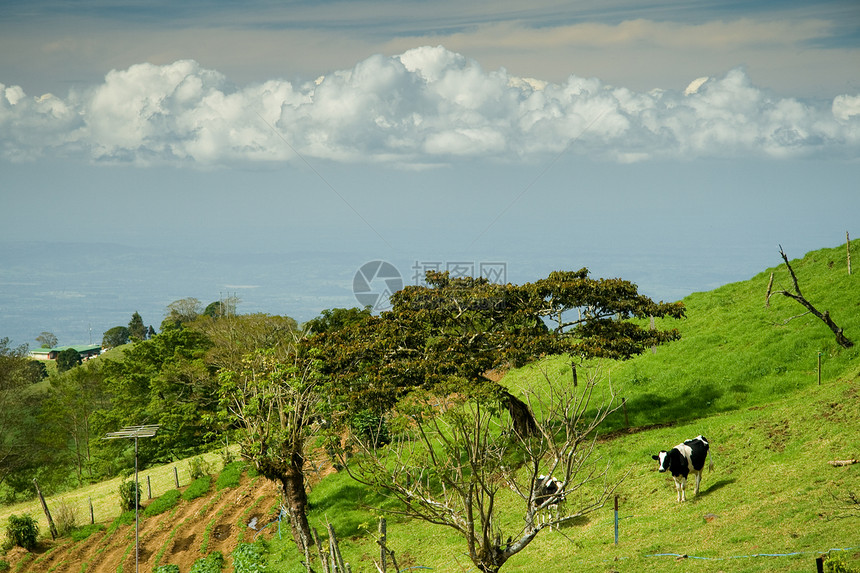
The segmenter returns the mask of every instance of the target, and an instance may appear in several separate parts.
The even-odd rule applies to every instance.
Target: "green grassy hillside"
[[[828,461],[860,458],[860,271],[847,275],[844,246],[812,252],[793,262],[803,294],[822,312],[826,310],[858,346],[847,350],[838,346],[828,328],[794,301],[775,292],[793,287],[785,265],[775,266],[748,280],[686,297],[687,319],[666,323],[680,330],[683,339],[624,363],[603,363],[617,397],[626,399],[626,417],[621,409],[610,417],[598,441],[596,454],[610,462],[613,479],[627,475],[619,489],[619,543],[615,545],[613,504],[555,531],[543,531],[530,546],[507,563],[502,571],[542,573],[548,567],[563,571],[643,571],[661,566],[687,571],[815,571],[814,557],[833,548],[860,572],[860,509],[848,496],[860,493],[860,464],[833,467]],[[310,491],[310,523],[323,535],[329,522],[341,538],[341,550],[354,572],[377,571],[371,559],[377,559],[376,526],[379,515],[388,517],[388,539],[402,569],[413,568],[443,572],[476,571],[467,556],[465,542],[444,527],[396,517],[385,499],[351,481],[344,473],[329,474]],[[658,473],[650,455],[702,433],[711,441],[714,470],[704,474],[700,495],[688,494],[688,503],[676,504],[672,477]],[[571,377],[570,358],[555,357],[510,373],[502,380],[515,394],[522,387],[539,384],[544,375]],[[305,571],[288,531],[281,535],[269,533],[265,543],[271,572]],[[511,528],[522,522],[512,496],[500,499],[500,519]],[[774,277],[769,307],[765,299],[771,272]],[[817,371],[821,357],[821,385]],[[852,253],[859,266],[860,254]]]
[[[812,252],[792,263],[804,296],[822,312],[826,310],[858,345],[848,350],[839,347],[829,329],[797,302],[777,293],[766,299],[771,272],[774,292],[794,288],[785,264],[767,270],[749,280],[686,297],[687,318],[674,324],[682,334],[682,340],[624,363],[607,364],[617,396],[626,398],[629,430],[621,409],[608,422],[598,453],[612,460],[616,477],[631,470],[620,490],[620,543],[615,547],[611,506],[558,532],[545,532],[502,570],[540,572],[549,564],[584,571],[639,571],[673,564],[678,557],[669,554],[686,555],[684,569],[711,571],[814,571],[814,557],[832,548],[851,548],[843,554],[860,569],[860,511],[846,502],[848,492],[860,493],[860,465],[832,468],[828,460],[860,458],[860,405],[857,383],[860,372],[860,274],[847,275],[844,246]],[[378,554],[374,539],[376,513],[357,509],[356,504],[379,505],[381,501],[340,474],[327,479],[311,493],[311,522],[322,531],[328,519],[349,540],[342,545],[355,570],[375,570],[369,558]],[[400,566],[426,566],[438,571],[470,571],[463,541],[442,527],[414,521],[395,522],[389,525],[390,546],[401,556]],[[671,477],[658,473],[650,455],[700,433],[711,439],[715,470],[704,477],[701,494],[677,505]],[[556,357],[507,374],[503,382],[512,389],[539,382],[544,373],[570,377],[569,357]],[[277,570],[293,571],[298,564],[284,545]],[[819,352],[822,384],[818,385]]]

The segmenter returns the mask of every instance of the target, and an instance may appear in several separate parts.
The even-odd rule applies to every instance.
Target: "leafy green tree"
[[[115,326],[104,333],[102,342],[102,346],[106,349],[118,347],[128,343],[129,341],[129,328],[122,326]]]
[[[202,314],[211,318],[216,318],[234,316],[237,314],[236,309],[240,299],[236,296],[232,295],[210,303],[204,310]]]
[[[146,463],[156,460],[168,460],[198,453],[207,443],[215,438],[214,414],[217,409],[217,379],[214,368],[207,366],[203,359],[211,344],[205,335],[180,326],[163,332],[152,338],[136,344],[124,354],[121,360],[105,360],[102,366],[107,385],[112,391],[111,409],[96,413],[93,423],[99,435],[125,426],[145,423],[156,423],[162,426],[156,437],[140,444],[140,459]],[[119,439],[99,444],[99,451],[95,453],[105,474],[118,470],[113,466],[120,457],[125,448]]]
[[[41,409],[40,419],[42,431],[39,438],[53,453],[56,466],[67,459],[65,466],[73,466],[79,487],[87,479],[93,477],[91,444],[97,436],[93,432],[92,425],[93,419],[97,412],[110,407],[108,392],[104,382],[104,375],[98,361],[90,361],[86,365],[66,371],[51,378],[51,387]]]
[[[60,372],[64,372],[81,364],[82,364],[82,360],[78,351],[73,348],[66,348],[58,353],[56,361],[58,370]]]
[[[166,314],[161,326],[161,331],[171,328],[175,328],[185,323],[195,320],[201,313],[201,303],[198,298],[188,297],[174,301],[168,305]]]
[[[136,310],[133,314],[128,326],[128,330],[129,338],[134,341],[141,341],[146,339],[147,329],[144,324],[141,316]]]
[[[500,384],[490,375],[555,354],[567,354],[574,360],[599,357],[625,359],[678,337],[677,330],[652,330],[644,325],[648,316],[683,318],[684,305],[657,303],[638,293],[635,284],[619,279],[591,279],[586,268],[573,272],[555,272],[535,283],[499,285],[480,278],[452,278],[446,273],[427,273],[427,286],[409,286],[393,294],[391,311],[313,337],[325,360],[324,373],[337,385],[340,415],[349,420],[349,413],[373,405],[390,407],[412,390],[430,391],[437,397],[457,396],[462,402],[443,423],[425,413],[413,418],[429,459],[418,458],[414,450],[394,463],[366,445],[357,470],[347,466],[352,475],[403,502],[405,514],[455,528],[468,541],[470,558],[481,571],[496,572],[512,555],[522,550],[542,528],[533,519],[545,504],[536,502],[533,492],[542,470],[552,472],[562,468],[567,487],[578,488],[574,479],[581,456],[579,447],[610,412],[609,404],[599,405],[594,419],[584,416],[595,385],[591,380],[576,394],[546,405],[542,410],[557,412],[570,426],[560,432],[558,416],[545,422],[536,418],[531,406]],[[518,540],[502,541],[494,514],[495,496],[509,467],[519,468],[515,460],[524,459],[529,469],[525,483],[508,476],[525,502],[525,530]],[[426,468],[442,491],[420,491],[414,480]],[[605,489],[592,505],[586,505],[579,513],[601,505],[608,495]],[[500,412],[507,412],[508,426],[500,424]],[[545,468],[545,459],[556,460],[553,467]]]
[[[211,343],[205,358],[207,365],[217,369],[236,369],[242,366],[245,356],[257,349],[269,348],[282,350],[291,347],[295,333],[298,329],[296,321],[289,317],[257,313],[252,314],[225,316],[217,320],[206,319],[193,321],[186,323],[187,328],[206,337]]]
[[[40,348],[52,348],[58,345],[58,340],[56,336],[51,332],[43,331],[40,335],[35,338],[36,342],[40,343]]]
[[[521,433],[531,433],[532,418],[521,402],[488,377],[487,373],[520,366],[547,355],[568,354],[577,360],[596,357],[626,359],[654,346],[679,338],[676,330],[651,330],[642,321],[650,316],[682,318],[685,309],[681,303],[657,303],[637,292],[636,285],[621,279],[591,279],[586,268],[573,272],[553,272],[545,279],[521,285],[499,285],[482,278],[450,278],[449,273],[428,272],[425,286],[409,286],[391,296],[392,310],[314,337],[315,343],[323,353],[326,374],[336,380],[346,409],[388,408],[412,388],[430,389],[442,384],[450,391],[473,396],[492,394],[508,409]]]
[[[348,325],[358,323],[371,316],[371,307],[366,307],[361,309],[355,308],[341,308],[327,309],[323,310],[319,316],[307,322],[305,326],[311,334],[316,334],[341,330]]]
[[[34,383],[38,382],[48,377],[47,367],[43,361],[39,360],[29,360],[27,363],[27,368],[29,369],[31,377]]]
[[[22,390],[38,380],[31,365],[32,361],[27,358],[28,346],[11,347],[9,337],[0,338],[0,484],[6,482],[9,477],[33,465],[33,449],[27,445],[32,441],[27,422],[31,408],[28,394]]]
[[[202,315],[212,318],[216,318],[222,316],[222,303],[219,299],[219,301],[214,301],[207,305],[204,310]]]

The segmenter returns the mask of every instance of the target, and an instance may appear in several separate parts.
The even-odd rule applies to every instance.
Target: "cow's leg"
[[[680,497],[679,501],[681,502],[685,502],[686,500],[685,494],[686,484],[686,477],[681,476],[680,481]]]
[[[683,495],[683,476],[673,476],[676,488],[677,502],[681,502]]]
[[[702,475],[702,470],[697,470],[699,471],[695,471],[695,494],[697,495],[699,494],[701,477]]]

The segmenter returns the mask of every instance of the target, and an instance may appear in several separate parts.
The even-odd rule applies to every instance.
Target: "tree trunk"
[[[290,519],[291,530],[297,547],[302,551],[307,547],[313,544],[313,540],[306,514],[308,502],[304,480],[303,465],[304,461],[302,455],[294,453],[291,457],[291,465],[280,478],[284,491],[284,496]]]

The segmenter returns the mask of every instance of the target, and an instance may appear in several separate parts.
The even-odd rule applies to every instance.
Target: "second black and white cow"
[[[555,524],[555,528],[558,529],[558,520],[560,516],[561,506],[565,498],[565,493],[563,490],[563,483],[554,477],[550,476],[540,475],[535,482],[534,501],[536,507],[540,509],[544,508],[548,511],[547,522]]]
[[[653,459],[659,462],[659,473],[669,471],[674,478],[678,502],[686,501],[685,491],[687,477],[691,472],[695,477],[695,493],[699,494],[701,476],[709,450],[709,444],[706,438],[700,435],[693,439],[684,442],[676,446],[669,451],[662,451],[657,455],[652,455]]]

